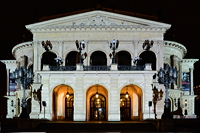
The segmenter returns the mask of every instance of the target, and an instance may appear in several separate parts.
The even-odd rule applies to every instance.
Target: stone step
[[[77,122],[71,123],[66,123],[54,122],[51,122],[47,123],[41,123],[37,126],[35,127],[34,131],[37,131],[44,132],[42,131],[49,132],[47,131],[60,132],[58,131],[63,132],[157,132],[157,130],[153,124],[151,123],[140,123],[142,122],[136,123],[109,123],[111,122],[103,123],[75,123]]]

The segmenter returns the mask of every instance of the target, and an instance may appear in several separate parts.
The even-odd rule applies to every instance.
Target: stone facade
[[[187,72],[191,72],[191,88],[193,88],[193,65],[198,59],[183,59],[186,53],[186,48],[181,44],[175,42],[162,40],[164,33],[169,29],[171,25],[119,14],[102,11],[93,11],[84,13],[27,25],[26,26],[33,34],[33,42],[25,42],[17,45],[13,48],[12,52],[16,60],[12,62],[13,66],[17,62],[21,62],[20,65],[24,64],[21,56],[27,55],[28,59],[28,67],[33,66],[33,70],[35,74],[34,82],[30,90],[27,90],[27,100],[31,99],[30,104],[27,104],[30,109],[30,118],[46,118],[52,120],[67,119],[66,109],[65,96],[68,91],[73,97],[73,121],[87,121],[97,118],[91,113],[96,113],[93,109],[91,103],[92,96],[97,92],[105,98],[105,107],[100,109],[105,109],[103,120],[112,121],[120,121],[124,118],[122,111],[122,94],[129,93],[130,103],[129,114],[129,119],[137,120],[141,120],[149,118],[155,118],[155,111],[156,109],[157,118],[161,118],[163,112],[165,93],[162,99],[156,102],[155,110],[148,102],[153,100],[152,84],[160,89],[165,90],[163,85],[158,84],[157,78],[153,79],[153,77],[164,64],[168,64],[173,67],[177,68],[179,72],[179,77],[177,81],[169,91],[169,98],[171,102],[171,112],[177,109],[174,99],[180,98],[182,108],[187,109],[188,115],[194,115],[194,98],[193,91],[185,92],[181,90],[182,85],[181,78],[182,71]],[[85,48],[81,53],[87,53],[87,56],[84,60],[83,65],[76,63],[76,70],[70,71],[53,71],[41,61],[44,57],[45,51],[40,42],[50,40],[53,47],[49,52],[54,53],[55,56],[63,58],[63,66],[67,65],[70,52],[78,52],[75,44],[75,40],[85,40]],[[133,60],[137,56],[142,57],[142,54],[146,52],[153,56],[154,61],[147,61],[143,70],[129,70],[122,71],[118,70],[120,65],[120,59],[123,60],[123,56],[120,57],[120,53],[128,55],[124,57],[130,57],[130,66],[134,66]],[[6,96],[8,99],[8,113],[7,118],[18,117],[20,110],[19,106],[16,103],[17,99],[21,99],[21,95],[22,91],[20,85],[18,85],[18,91],[15,92],[15,96]],[[109,70],[103,71],[93,70],[87,71],[83,68],[86,66],[92,66],[93,56],[96,51],[106,56],[104,66],[109,66]],[[118,56],[118,64],[113,64],[109,55],[112,51],[109,46],[113,39],[119,40],[119,46],[117,50]],[[148,52],[141,47],[146,39],[155,41],[152,48]],[[18,107],[12,108],[10,104],[11,100],[14,100],[14,104]],[[47,105],[44,109],[41,101],[45,101]],[[98,115],[98,120],[101,120],[100,115],[101,111],[97,111]],[[188,106],[184,106],[184,100],[188,100]],[[7,69],[11,69],[7,62],[3,61],[7,65]],[[18,111],[12,112],[13,109]],[[145,54],[145,58],[149,55]]]

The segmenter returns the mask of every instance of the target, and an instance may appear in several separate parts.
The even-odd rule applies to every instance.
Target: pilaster
[[[190,95],[194,95],[193,82],[193,72],[194,68],[189,68],[190,72]]]
[[[52,113],[51,115],[52,110],[52,106],[51,105],[52,101],[50,101],[50,97],[52,97],[49,85],[50,74],[48,73],[43,73],[41,74],[42,78],[42,81],[43,85],[41,93],[41,101],[45,101],[46,103],[45,112],[44,111],[44,108],[42,108],[42,110],[39,115],[39,118],[44,118],[44,114],[45,113],[45,117],[47,119],[52,119]]]
[[[109,99],[108,104],[109,102],[108,109],[108,121],[120,121],[120,106],[119,108],[120,102],[120,96],[118,88],[117,90],[118,86],[118,80],[119,74],[110,74],[110,84],[109,97],[108,95]]]
[[[32,97],[31,108],[32,109],[30,114],[30,118],[37,119],[39,118],[39,116],[41,109],[41,90],[39,89],[43,86],[40,84],[35,83],[31,86],[33,87],[32,92],[34,92],[37,94],[32,93]]]
[[[39,64],[41,64],[41,61],[37,60],[40,58],[38,52],[39,47],[38,49],[39,42],[37,41],[33,41],[33,48],[34,46],[33,50],[34,48],[33,54],[34,52],[33,57],[33,72],[35,72],[39,70],[40,69]],[[38,76],[40,75],[35,75],[34,78],[34,82],[40,82],[38,80]]]
[[[149,102],[152,101],[153,97],[153,93],[151,84],[153,83],[153,77],[152,79],[153,73],[151,74],[144,74],[144,78],[145,82],[144,80],[145,85],[144,86],[145,88],[143,94],[143,119],[154,118],[154,114],[153,110],[152,106],[153,108],[153,103],[152,105],[149,109]]]
[[[86,121],[86,107],[85,94],[83,86],[84,86],[84,75],[86,74],[75,74],[76,78],[76,89],[74,91],[74,121]]]
[[[7,75],[6,79],[7,78],[6,82],[7,80],[7,93],[6,93],[8,97],[10,94],[9,85],[9,81],[10,69],[6,69]]]

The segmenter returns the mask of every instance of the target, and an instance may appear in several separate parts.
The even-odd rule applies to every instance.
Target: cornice
[[[33,45],[32,41],[28,41],[30,42],[24,42],[19,44],[14,47],[13,47],[12,51],[13,57],[15,55],[16,51],[18,51],[24,48],[31,47],[33,47]]]
[[[118,30],[125,31],[139,31],[137,32],[145,31],[164,32],[168,29],[170,28],[168,27],[158,26],[154,27],[150,26],[138,26],[122,25],[112,25],[102,26],[88,25],[90,26],[82,25],[76,25],[74,26],[59,26],[49,27],[31,28],[31,31],[35,33],[40,32],[55,32],[72,31],[89,31],[93,30],[95,31],[102,30],[117,31],[115,30],[120,31]]]
[[[185,63],[194,63],[200,60],[198,59],[184,59],[180,62]]]
[[[15,60],[1,60],[2,63],[7,64],[16,64],[17,61]]]
[[[164,46],[173,47],[180,49],[183,53],[183,57],[186,55],[187,51],[186,47],[179,43],[171,41],[164,41]]]

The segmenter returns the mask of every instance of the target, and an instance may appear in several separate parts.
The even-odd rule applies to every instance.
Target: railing
[[[145,66],[118,66],[118,70],[121,71],[127,71],[140,70],[144,70]]]
[[[50,66],[50,71],[76,71],[76,66]]]
[[[111,69],[111,67],[109,66],[83,66],[83,71],[110,71]],[[76,66],[50,66],[50,71],[76,71]],[[118,66],[118,70],[121,71],[129,71],[140,70],[144,70],[145,66]]]
[[[83,69],[85,71],[110,71],[110,66],[84,66]]]

